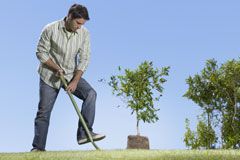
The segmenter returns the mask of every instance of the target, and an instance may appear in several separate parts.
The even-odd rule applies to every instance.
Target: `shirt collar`
[[[66,18],[65,16],[60,22],[59,27],[59,29],[64,29],[62,30],[67,31],[65,26],[65,22]],[[79,34],[81,29],[82,28],[78,29],[73,33],[76,34],[74,33]]]

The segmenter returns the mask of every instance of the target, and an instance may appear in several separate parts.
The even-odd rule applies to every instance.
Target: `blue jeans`
[[[50,118],[52,110],[60,89],[55,89],[46,84],[45,82],[40,79],[40,101],[39,101],[37,114],[35,120],[35,134],[32,145],[34,149],[35,148],[36,148],[40,150],[45,150],[46,143]],[[94,122],[95,112],[95,107],[96,99],[97,95],[95,90],[91,87],[85,79],[81,78],[74,93],[73,94],[80,99],[83,100],[81,113],[84,118],[89,129],[90,131],[94,130],[92,128]],[[80,139],[83,134],[84,136],[84,129],[79,119],[78,126],[77,135],[77,139]]]

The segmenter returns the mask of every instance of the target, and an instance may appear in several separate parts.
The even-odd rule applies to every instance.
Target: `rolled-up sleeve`
[[[50,42],[50,29],[47,27],[45,27],[42,32],[38,43],[37,48],[36,54],[38,59],[43,63],[47,61],[49,58],[49,53],[51,45]]]
[[[79,61],[77,66],[77,70],[81,70],[81,71],[85,72],[89,63],[90,59],[90,36],[88,31],[86,31],[83,42],[82,46],[79,51]]]

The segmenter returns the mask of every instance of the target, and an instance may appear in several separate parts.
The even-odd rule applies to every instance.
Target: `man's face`
[[[72,31],[73,32],[74,32],[78,29],[82,27],[81,26],[85,24],[86,20],[82,18],[80,18],[72,19],[70,16],[68,24],[68,29]]]

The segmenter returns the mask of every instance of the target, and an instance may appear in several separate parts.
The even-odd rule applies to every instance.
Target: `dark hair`
[[[70,8],[68,12],[68,15],[72,14],[71,15],[71,17],[74,19],[78,18],[82,18],[86,20],[90,20],[88,13],[88,11],[86,7],[82,5],[78,4],[73,4]]]

